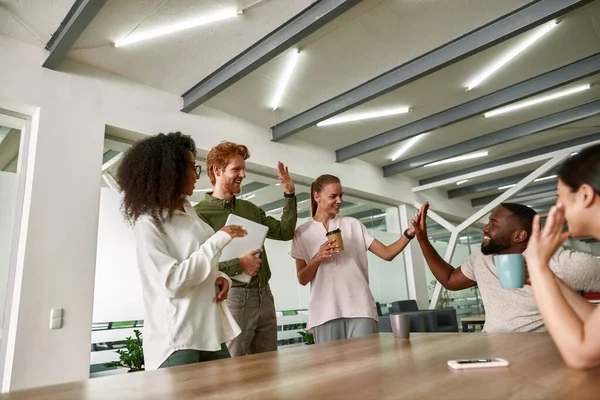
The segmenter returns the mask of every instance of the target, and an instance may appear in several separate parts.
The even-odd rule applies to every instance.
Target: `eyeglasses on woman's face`
[[[193,166],[194,170],[197,178],[199,179],[201,175],[201,165],[196,164],[194,165]]]

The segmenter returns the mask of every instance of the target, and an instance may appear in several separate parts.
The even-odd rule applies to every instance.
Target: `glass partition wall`
[[[6,339],[9,325],[15,275],[18,245],[25,187],[26,169],[26,158],[28,150],[28,144],[27,139],[31,120],[27,116],[0,109],[0,334],[0,376],[4,376],[3,370],[6,351]]]
[[[121,156],[133,142],[110,136],[106,136],[102,171],[100,209],[93,322],[91,365],[90,370],[91,376],[100,376],[118,372],[104,368],[103,363],[116,359],[114,351],[124,344],[125,336],[133,334],[134,329],[143,329],[144,311],[135,254],[135,242],[130,227],[125,224],[119,210],[121,199],[115,179]],[[275,300],[278,317],[278,338],[280,346],[303,345],[303,339],[300,334],[306,327],[311,285],[302,286],[297,282],[295,262],[290,255],[291,241],[286,242],[267,240],[265,246],[272,272],[270,284]],[[376,202],[345,194],[341,214],[359,219],[377,239],[386,244],[396,241],[401,235],[397,206]],[[370,285],[375,301],[381,304],[383,313],[390,302],[409,299],[403,255],[400,255],[392,262],[386,262],[368,253]],[[258,173],[250,170],[243,182],[240,198],[250,201],[263,209],[267,215],[280,219],[283,209],[283,189],[275,176]],[[310,219],[310,186],[295,181],[298,212],[298,226]],[[213,190],[204,167],[205,160],[198,158],[198,163],[203,166],[203,171],[189,200],[194,204],[202,200],[206,194]],[[105,337],[120,339],[106,343]],[[115,326],[122,330],[119,335],[114,332]]]

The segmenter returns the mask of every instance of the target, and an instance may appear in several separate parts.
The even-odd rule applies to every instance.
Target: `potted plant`
[[[134,339],[130,336],[126,338],[125,349],[119,349],[115,351],[119,354],[119,361],[115,361],[105,364],[106,367],[123,367],[128,368],[128,372],[144,371],[144,358],[142,344],[141,332],[137,328],[134,332],[136,337]]]
[[[307,345],[311,345],[314,344],[314,337],[311,331],[305,330],[306,331],[302,331],[298,332],[302,337]]]

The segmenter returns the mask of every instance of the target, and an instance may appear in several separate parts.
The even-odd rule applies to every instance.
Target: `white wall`
[[[18,175],[14,173],[9,173],[0,171],[0,328],[3,323],[4,310],[7,292],[8,275],[11,257],[12,244],[17,198]]]
[[[144,320],[144,308],[136,255],[136,245],[132,228],[125,222],[120,210],[122,196],[117,191],[106,188],[101,189],[100,207],[94,293],[93,322],[106,322],[136,320]]]
[[[285,160],[296,179],[308,182],[315,176],[327,172],[339,175],[349,193],[360,192],[368,198],[384,198],[388,201],[411,203],[416,199],[411,190],[412,182],[382,178],[380,169],[360,161],[336,163],[334,153],[294,139],[279,143],[271,143],[269,130],[209,108],[202,108],[198,115],[180,113],[181,98],[67,60],[59,72],[41,68],[47,52],[0,35],[0,54],[11,54],[0,62],[0,107],[33,116],[21,231],[17,259],[11,321],[2,390],[12,390],[84,379],[88,376],[90,332],[92,317],[100,191],[100,176],[104,133],[106,124],[145,134],[179,130],[193,136],[202,153],[224,139],[248,144],[253,152],[251,169],[273,171],[278,155],[286,154]],[[448,201],[441,192],[431,191],[429,199],[434,209],[463,217],[473,212],[467,201]],[[49,310],[56,307],[65,308],[63,329],[50,331],[48,327]]]

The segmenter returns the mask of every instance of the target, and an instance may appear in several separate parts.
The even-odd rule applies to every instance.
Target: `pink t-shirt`
[[[327,260],[322,261],[311,283],[310,290],[309,318],[307,328],[318,326],[336,318],[371,318],[377,321],[378,317],[375,303],[369,287],[367,252],[374,239],[365,226],[358,220],[350,217],[337,216],[329,222],[329,231],[340,228],[344,244],[344,250]],[[327,240],[325,236],[327,232],[323,224],[312,219],[296,229],[291,252],[292,257],[303,260],[308,264],[323,243]]]

